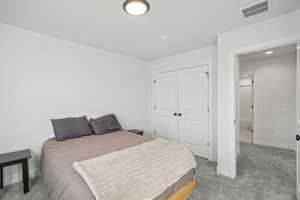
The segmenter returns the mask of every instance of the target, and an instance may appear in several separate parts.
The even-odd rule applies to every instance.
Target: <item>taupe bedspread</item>
[[[58,142],[53,139],[46,141],[42,148],[41,169],[42,174],[45,186],[48,192],[49,200],[95,200],[95,198],[90,190],[88,186],[78,173],[73,170],[72,165],[74,161],[81,161],[93,158],[115,151],[120,150],[146,142],[151,140],[151,139],[123,131],[120,131],[103,135],[94,135]],[[194,173],[193,169],[156,198],[154,200],[165,200],[188,182],[193,179]]]

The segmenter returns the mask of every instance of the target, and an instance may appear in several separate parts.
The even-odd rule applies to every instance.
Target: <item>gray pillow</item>
[[[110,114],[108,115],[107,115],[100,117],[96,119],[92,119],[90,120],[90,124],[92,128],[94,133],[97,134],[104,134],[116,131],[121,130],[121,126],[118,121],[115,115],[114,114]]]
[[[89,125],[89,123],[86,116],[82,116],[84,117],[71,118],[55,119],[51,119],[51,120],[55,135],[57,141],[62,141],[67,139],[74,138],[78,137],[85,136],[92,134],[92,131]]]

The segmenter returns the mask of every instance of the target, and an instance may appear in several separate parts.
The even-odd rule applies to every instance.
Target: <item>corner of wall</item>
[[[227,168],[224,168],[219,165],[217,165],[217,174],[218,174],[232,178],[235,178],[236,177],[236,173],[231,169]]]

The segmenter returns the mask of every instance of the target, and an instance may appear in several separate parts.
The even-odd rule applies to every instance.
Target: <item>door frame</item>
[[[236,74],[240,71],[239,70],[239,66],[238,57],[239,55],[258,51],[289,45],[295,44],[299,44],[299,41],[294,38],[290,38],[292,39],[280,40],[282,39],[269,42],[258,44],[260,45],[249,46],[235,51],[231,54],[234,60],[233,71],[235,75],[233,83],[235,87],[236,84],[237,78]],[[300,79],[300,69],[298,69],[298,67],[300,68],[300,66],[297,66],[297,75],[296,73],[297,78],[296,85],[296,106],[298,111],[297,113],[299,112],[300,108],[300,100],[299,102],[300,96],[300,85],[299,87]],[[239,117],[238,115],[237,117],[237,109],[238,104],[236,103],[236,99],[239,95],[239,91],[240,90],[234,89],[233,94],[234,100],[233,98],[234,103],[233,110],[235,115],[234,118],[236,122]],[[236,156],[234,158],[234,176],[232,177],[236,177],[237,171],[237,156]],[[297,196],[299,196],[298,200],[300,200],[300,184],[298,188],[298,182],[297,184]],[[235,145],[234,149],[235,155],[238,155],[237,154],[239,150],[237,145],[235,141]],[[237,135],[239,135],[238,131],[235,131],[235,140],[237,140]],[[237,126],[237,123],[234,125]],[[235,128],[235,130],[237,130],[236,127]],[[298,118],[298,114],[297,115]]]
[[[208,127],[209,131],[208,130],[209,145],[210,143],[208,150],[208,160],[214,162],[216,162],[216,156],[212,154],[214,154],[214,152],[217,152],[217,149],[213,150],[214,146],[213,135],[212,131],[213,129],[213,123],[212,123],[214,115],[213,112],[214,105],[213,104],[213,93],[212,95],[213,87],[212,89],[213,83],[213,79],[211,78],[213,73],[212,65],[212,61],[209,61],[201,63],[195,65],[187,66],[179,66],[167,68],[163,70],[159,70],[155,71],[152,72],[152,83],[154,83],[157,74],[169,72],[173,71],[177,71],[192,68],[194,68],[207,66],[208,67],[209,77],[208,81],[209,89],[208,87],[209,96],[208,94],[209,110],[210,112],[208,113],[209,117],[208,122],[209,123]],[[155,107],[155,99],[156,91],[155,84],[152,84],[152,106],[151,104],[153,114],[152,117],[152,123],[153,121],[153,117],[155,117],[155,113],[156,111],[154,105]],[[154,135],[154,131],[153,130],[152,137],[156,137],[156,135]],[[216,137],[215,140],[217,139]]]
[[[296,101],[297,125],[298,132],[300,131],[300,40],[296,42],[297,48],[297,64],[296,71],[297,69],[296,76],[296,98],[297,99]],[[297,170],[300,169],[300,158],[299,160],[300,155],[298,155],[300,152],[300,148],[298,151],[298,149],[300,146],[299,142],[296,142],[296,147],[297,145],[296,152],[296,158],[297,156],[296,164],[297,162],[296,167],[297,172],[296,175],[297,179],[296,188],[297,199],[300,200],[300,171]],[[300,134],[299,133],[295,133],[298,134]]]

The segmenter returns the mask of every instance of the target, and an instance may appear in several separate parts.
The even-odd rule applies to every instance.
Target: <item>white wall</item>
[[[124,127],[145,129],[147,116],[146,105],[147,100],[146,73],[145,63],[135,59],[107,52],[97,49],[35,33],[0,23],[0,128],[0,153],[29,148],[33,151],[34,157],[30,163],[30,170],[33,175],[36,171],[41,146],[46,139],[53,136],[53,132],[50,119],[55,118],[86,115],[94,117],[109,113],[115,113]],[[5,183],[8,184],[19,180],[19,168],[5,168]]]
[[[216,65],[217,61],[216,46],[208,46],[208,47],[195,50],[188,52],[183,53],[173,56],[153,61],[148,64],[148,130],[148,134],[153,134],[155,127],[153,124],[153,103],[152,99],[153,77],[154,73],[159,71],[171,69],[188,67],[200,65],[205,64],[210,64],[211,68],[210,67],[211,91],[210,95],[211,103],[210,108],[211,114],[210,118],[211,123],[210,126],[211,134],[210,138],[211,142],[211,151],[209,155],[209,160],[217,162],[217,100],[217,80]]]
[[[236,155],[237,149],[235,128],[234,120],[236,120],[235,103],[235,90],[236,68],[234,67],[235,59],[234,55],[240,53],[244,53],[274,46],[275,45],[281,46],[280,45],[300,39],[300,26],[298,26],[300,17],[300,10],[269,20],[224,33],[218,36],[218,162],[217,171],[221,174],[232,177],[236,177]]]
[[[253,73],[255,81],[254,90],[254,143],[264,145],[290,149],[295,149],[296,145],[295,141],[296,121],[296,52],[292,54],[280,56],[254,60],[240,61],[240,73]]]

